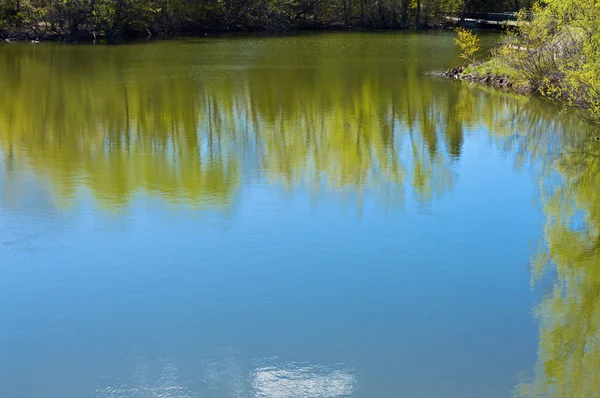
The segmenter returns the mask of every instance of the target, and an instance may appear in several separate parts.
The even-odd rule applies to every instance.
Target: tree
[[[475,59],[475,54],[480,50],[479,41],[477,35],[466,29],[462,28],[457,28],[456,32],[458,36],[455,40],[455,42],[459,47],[461,51],[461,58],[466,59],[469,63],[473,63]]]

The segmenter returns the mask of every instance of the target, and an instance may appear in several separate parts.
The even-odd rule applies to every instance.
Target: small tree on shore
[[[475,55],[480,49],[478,36],[465,28],[460,27],[455,30],[458,36],[455,40],[455,42],[459,47],[461,51],[461,58],[466,59],[469,63],[473,63],[475,60]]]

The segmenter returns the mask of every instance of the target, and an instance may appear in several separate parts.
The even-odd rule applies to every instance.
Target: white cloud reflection
[[[350,396],[356,388],[356,381],[354,375],[347,370],[321,366],[289,363],[284,365],[263,367],[256,369],[252,381],[255,397],[260,398],[329,398]]]
[[[112,385],[105,386],[96,390],[95,398],[196,398],[197,396],[191,389],[185,386],[186,382],[182,379],[186,372],[183,369],[177,362],[168,357],[164,357],[154,360],[143,355],[136,355],[129,359],[132,363],[131,366],[126,366],[123,372],[113,378],[119,381]]]
[[[261,359],[259,366],[242,360],[230,351],[223,349],[205,357],[199,361],[183,363],[165,358],[156,360],[145,356],[130,359],[130,366],[125,366],[103,382],[95,392],[95,398],[339,398],[352,396],[356,389],[357,383],[352,371],[343,364],[336,364],[321,366],[295,362],[284,362],[277,358]]]

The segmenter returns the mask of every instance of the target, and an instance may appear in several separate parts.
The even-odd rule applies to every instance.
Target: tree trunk
[[[403,29],[407,29],[408,17],[408,9],[409,1],[407,0],[403,0],[402,7],[402,27]]]
[[[346,18],[346,27],[348,27],[349,19],[350,16],[352,11],[352,0],[349,0],[348,3],[348,10]]]
[[[344,0],[344,8],[345,6],[344,13],[345,23],[345,27],[348,28],[349,24],[349,18],[351,10],[352,4],[352,0],[348,0],[347,4],[346,1],[347,0]]]
[[[472,0],[464,0],[463,3],[463,7],[461,13],[460,21],[462,22],[465,20],[467,12],[470,10]]]
[[[421,4],[421,0],[417,0],[417,7],[416,12],[415,25],[416,29],[419,29],[420,23],[420,14]]]
[[[361,14],[360,18],[361,28],[364,28],[364,0],[361,0],[361,7],[360,5],[361,10]]]
[[[515,0],[515,10],[516,12],[520,11],[521,7],[520,0]]]

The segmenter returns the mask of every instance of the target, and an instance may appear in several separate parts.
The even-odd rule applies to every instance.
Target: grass
[[[466,74],[476,74],[482,76],[482,75],[491,74],[498,76],[505,76],[509,78],[515,87],[525,87],[528,85],[526,80],[522,74],[507,65],[499,56],[496,55],[483,62],[472,64],[466,67],[463,73]]]

